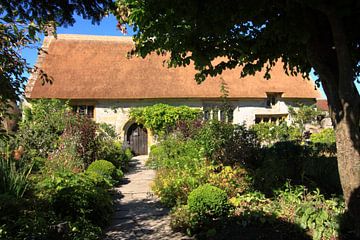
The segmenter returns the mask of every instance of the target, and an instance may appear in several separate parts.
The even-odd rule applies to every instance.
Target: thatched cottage
[[[276,121],[280,119],[288,119],[288,106],[299,103],[314,104],[321,95],[312,82],[304,79],[299,76],[287,76],[280,65],[274,67],[271,73],[271,79],[267,80],[263,78],[264,73],[260,73],[240,79],[240,68],[224,71],[221,76],[208,78],[205,82],[199,85],[194,81],[195,70],[190,67],[167,68],[164,63],[166,56],[160,56],[152,54],[144,59],[136,57],[128,58],[128,52],[134,47],[131,37],[88,36],[84,35],[64,35],[58,34],[56,38],[52,36],[44,38],[43,51],[39,56],[36,66],[45,72],[53,84],[43,84],[39,74],[35,73],[30,77],[26,91],[27,99],[52,98],[69,100],[75,111],[86,114],[98,122],[105,122],[113,125],[123,138],[127,142],[140,154],[147,153],[147,147],[151,142],[152,138],[149,131],[129,120],[128,112],[130,108],[151,105],[157,103],[166,103],[172,105],[185,105],[203,109],[205,118],[215,118],[250,125],[256,122],[265,121]],[[228,100],[233,109],[232,116],[225,116],[216,108],[221,102],[220,86],[224,81],[229,91]],[[140,142],[146,146],[136,150],[137,146]]]

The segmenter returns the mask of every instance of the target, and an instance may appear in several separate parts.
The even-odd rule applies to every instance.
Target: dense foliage
[[[207,170],[205,167],[205,160],[198,148],[195,141],[182,141],[172,137],[170,137],[165,141],[163,141],[160,145],[152,147],[149,164],[157,169],[157,173],[154,181],[153,190],[161,199],[163,203],[169,206],[173,206],[177,203],[186,203],[188,194],[194,189],[203,183],[206,178]]]
[[[342,201],[337,198],[326,199],[318,191],[310,192],[302,186],[297,186],[293,187],[286,183],[284,187],[277,190],[273,198],[268,198],[260,192],[252,192],[229,199],[233,206],[236,207],[235,215],[239,217],[242,225],[249,227],[255,223],[260,221],[260,225],[273,224],[273,219],[268,216],[274,216],[277,218],[285,219],[291,223],[299,224],[302,229],[310,232],[314,240],[327,239],[333,239],[339,236],[340,227],[339,222],[339,216],[344,213],[344,206]]]
[[[198,82],[222,73],[225,69],[231,69],[240,66],[241,76],[252,75],[263,70],[265,78],[271,78],[271,70],[275,65],[282,66],[285,73],[307,77],[313,68],[318,77],[317,82],[321,84],[327,97],[329,107],[337,138],[338,165],[345,202],[349,209],[349,215],[357,225],[357,237],[360,237],[360,215],[359,210],[360,200],[358,192],[360,188],[360,95],[354,82],[359,82],[360,70],[360,33],[353,30],[352,26],[360,24],[360,5],[355,0],[331,1],[316,0],[312,1],[265,1],[261,0],[224,2],[218,0],[198,1],[130,0],[117,0],[116,16],[126,29],[126,24],[133,25],[136,33],[134,37],[135,48],[132,52],[144,57],[153,52],[160,54],[169,53],[168,65],[172,67],[193,66],[198,72],[195,77]]]
[[[263,140],[261,133],[264,123],[259,126],[253,126],[254,131],[247,130],[242,126],[232,126],[226,123],[212,122],[201,124],[195,123],[182,124],[159,143],[151,148],[149,165],[157,169],[157,173],[153,185],[153,190],[166,205],[174,207],[171,216],[171,225],[173,229],[206,238],[223,239],[227,236],[231,238],[233,231],[240,231],[251,239],[255,238],[256,234],[265,234],[263,238],[306,239],[306,231],[315,239],[333,239],[340,235],[340,223],[339,218],[344,212],[344,205],[339,199],[328,197],[342,194],[336,164],[336,157],[326,150],[317,148],[312,142],[304,144],[299,141],[286,141],[290,138],[271,138],[271,144],[260,144],[258,139]],[[217,209],[222,209],[230,216],[211,216],[212,209],[211,204],[215,204]],[[215,188],[220,191],[224,201],[217,201],[216,194],[207,188]],[[237,149],[238,143],[245,153],[233,154]],[[229,209],[228,200],[234,210],[229,212],[224,209]],[[300,132],[299,127],[288,126]],[[266,235],[265,231],[271,231],[271,236]],[[227,144],[231,145],[233,149],[229,148]]]
[[[329,145],[334,145],[336,141],[335,137],[335,133],[333,129],[331,128],[327,128],[329,129],[324,129],[321,131],[320,132],[311,134],[310,139],[311,142],[313,143],[317,143]]]
[[[59,100],[44,100],[40,99],[35,101],[29,106],[24,106],[23,120],[19,124],[19,129],[16,135],[17,144],[24,147],[26,158],[38,157],[47,158],[49,154],[55,151],[59,146],[59,139],[65,129],[67,121],[66,117],[70,109],[69,105]]]
[[[106,189],[101,186],[97,186],[97,183],[93,181],[91,177],[83,173],[79,174],[68,172],[58,172],[53,177],[47,178],[39,182],[37,186],[38,188],[40,198],[49,201],[50,206],[55,210],[56,215],[65,220],[76,221],[79,219],[86,219],[95,225],[100,226],[106,226],[112,213],[112,200]]]
[[[257,136],[261,143],[267,145],[275,143],[281,141],[301,141],[303,136],[303,131],[297,127],[296,127],[292,125],[288,125],[285,121],[278,124],[277,124],[273,122],[262,122],[251,126],[251,129],[256,132]]]
[[[89,118],[71,113],[67,104],[57,100],[38,100],[33,103],[30,108],[25,108],[24,120],[20,123],[19,130],[15,135],[0,139],[0,239],[9,239],[99,239],[103,228],[108,224],[113,211],[112,202],[111,187],[118,182],[123,175],[121,168],[126,168],[127,164],[132,156],[128,149],[124,149],[118,143],[115,135],[111,134],[111,127],[103,124],[101,128]],[[104,157],[105,160],[94,161],[100,156]],[[112,162],[118,164],[113,166]]]
[[[130,110],[130,115],[137,123],[142,124],[147,128],[151,129],[155,134],[161,135],[165,133],[170,131],[176,124],[179,121],[193,120],[199,117],[200,113],[200,109],[194,109],[187,106],[182,106],[176,107],[164,104],[154,104],[156,105],[139,108],[134,108]]]
[[[133,157],[130,149],[123,149],[123,147],[120,141],[109,138],[105,138],[100,141],[102,143],[98,146],[97,153],[97,159],[104,159],[112,163],[115,167],[124,171],[127,170],[130,159]]]
[[[229,165],[232,165],[236,163],[240,163],[244,165],[250,164],[257,159],[256,155],[259,147],[259,142],[255,133],[251,130],[247,130],[245,126],[219,122],[217,120],[204,125],[198,133],[195,138],[204,149],[204,153],[207,158],[212,161]]]

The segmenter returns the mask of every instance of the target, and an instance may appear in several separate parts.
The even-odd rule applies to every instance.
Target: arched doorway
[[[140,124],[134,123],[127,129],[126,136],[126,141],[128,145],[135,155],[144,155],[148,154],[148,137],[146,128],[145,128]]]

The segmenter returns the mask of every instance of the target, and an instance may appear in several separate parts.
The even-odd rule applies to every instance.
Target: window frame
[[[72,111],[77,114],[84,116],[86,116],[91,119],[94,119],[95,115],[95,105],[91,104],[78,104],[76,105],[72,105]]]

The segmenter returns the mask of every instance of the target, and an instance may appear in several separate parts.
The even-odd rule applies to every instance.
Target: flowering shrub
[[[242,167],[238,166],[239,167],[221,166],[209,166],[209,172],[207,182],[214,186],[215,186],[225,191],[229,197],[233,197],[237,195],[237,194],[241,194],[251,189],[252,184],[252,180],[250,176],[249,171]]]

